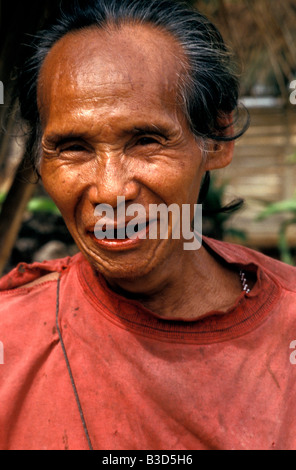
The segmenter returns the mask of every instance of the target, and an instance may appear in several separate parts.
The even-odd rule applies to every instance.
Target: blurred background
[[[209,214],[203,219],[203,233],[215,238],[240,243],[260,251],[290,264],[296,264],[296,100],[292,97],[296,86],[296,55],[296,0],[203,0],[187,1],[196,7],[217,25],[236,58],[241,78],[241,102],[249,111],[251,121],[248,132],[236,142],[234,161],[230,166],[213,174],[209,193],[205,205]],[[20,129],[17,104],[14,99],[16,67],[19,58],[26,54],[24,46],[37,31],[46,27],[58,12],[59,0],[29,0],[2,0],[0,4],[0,232],[0,276],[21,262],[41,261],[74,254],[77,250],[56,207],[47,197],[40,183],[36,183],[31,169],[24,166],[24,136]],[[245,206],[233,213],[215,213],[216,209],[236,198],[244,198]]]

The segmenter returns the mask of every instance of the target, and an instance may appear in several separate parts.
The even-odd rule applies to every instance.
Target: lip
[[[119,239],[111,239],[107,238],[101,239],[96,238],[95,234],[93,229],[87,231],[91,237],[93,241],[104,249],[112,251],[123,251],[131,249],[144,242],[146,238],[149,231],[149,227],[150,223],[149,222],[145,225],[147,226],[131,238]]]

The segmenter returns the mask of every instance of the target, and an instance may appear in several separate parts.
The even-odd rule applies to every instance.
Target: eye
[[[66,147],[61,147],[60,150],[62,152],[80,152],[85,151],[85,147],[81,146],[83,145],[75,144],[71,144],[73,145],[64,146]]]
[[[137,140],[137,144],[141,146],[145,146],[153,144],[159,144],[158,140],[155,139],[155,138],[148,136],[146,137],[142,137]]]

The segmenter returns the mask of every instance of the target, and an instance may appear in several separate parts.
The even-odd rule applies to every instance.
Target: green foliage
[[[37,197],[33,197],[29,202],[26,208],[28,212],[33,213],[40,213],[40,212],[52,214],[57,215],[61,215],[60,212],[53,201],[49,198],[45,196],[39,196]],[[6,195],[5,193],[0,193],[0,207],[1,209],[1,204],[4,202]]]
[[[29,203],[28,202],[27,210],[32,213],[37,212],[46,212],[51,214],[60,215],[61,215],[59,210],[56,206],[52,200],[46,197],[36,197],[31,199]]]
[[[296,223],[296,197],[288,199],[274,203],[269,204],[259,215],[257,218],[258,221],[264,220],[275,215],[284,215],[288,217],[280,224],[278,234],[278,246],[280,254],[281,260],[287,264],[294,265],[294,261],[291,250],[288,243],[287,236],[287,231],[288,227]]]
[[[290,163],[295,164],[296,162],[296,151],[291,154],[287,156],[286,161],[286,162],[292,164]]]
[[[291,213],[296,215],[296,198],[292,198],[290,199],[289,199],[270,204],[259,214],[258,219],[259,221],[262,220],[266,219],[268,217],[276,214]]]

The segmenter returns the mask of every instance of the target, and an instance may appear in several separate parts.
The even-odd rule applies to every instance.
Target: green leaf
[[[280,214],[288,212],[296,213],[296,198],[293,198],[281,201],[271,204],[258,215],[257,220],[262,220],[266,218],[276,214]]]
[[[52,200],[48,198],[44,197],[35,197],[30,200],[27,206],[27,210],[30,212],[46,212],[57,215],[61,215],[60,212]]]

